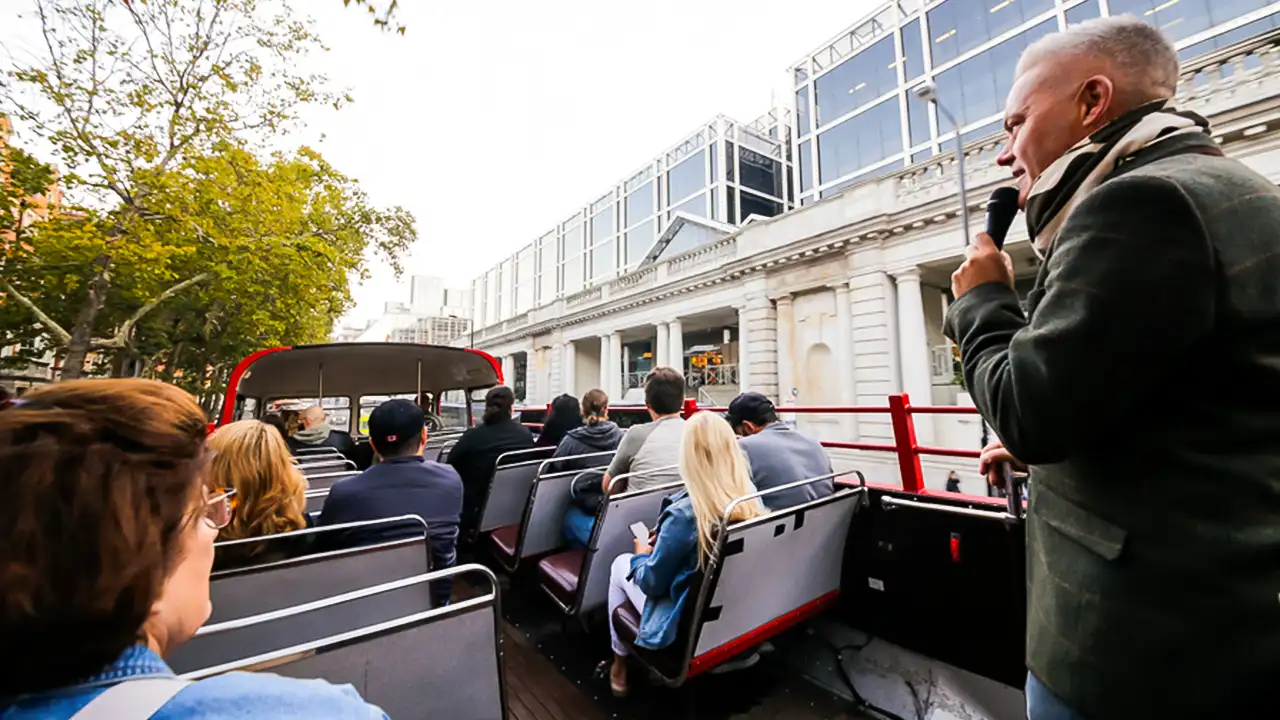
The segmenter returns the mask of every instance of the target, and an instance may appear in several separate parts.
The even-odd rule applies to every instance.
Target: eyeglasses
[[[204,522],[214,529],[222,529],[230,523],[234,512],[236,489],[223,490],[206,500],[203,518]]]

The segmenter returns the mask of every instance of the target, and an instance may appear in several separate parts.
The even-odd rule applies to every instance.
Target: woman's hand
[[[651,554],[652,548],[648,541],[636,538],[633,542],[635,554],[640,555],[646,555]]]

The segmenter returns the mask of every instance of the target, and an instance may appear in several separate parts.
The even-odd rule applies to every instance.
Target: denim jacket
[[[641,647],[652,649],[663,649],[675,642],[679,621],[696,571],[698,547],[696,519],[687,491],[681,490],[667,499],[658,521],[656,541],[650,554],[633,556],[631,560],[632,571],[630,578],[646,596],[636,643]]]
[[[194,682],[180,691],[152,716],[152,720],[184,720],[192,718],[264,718],[305,720],[318,717],[357,720],[390,720],[379,708],[364,702],[351,685],[333,685],[324,681],[286,678],[270,673],[233,672]],[[55,720],[69,718],[109,687],[125,680],[149,677],[173,677],[174,673],[158,655],[144,645],[136,645],[129,648],[106,670],[75,685],[48,692],[11,698],[0,698],[0,720],[36,718]]]

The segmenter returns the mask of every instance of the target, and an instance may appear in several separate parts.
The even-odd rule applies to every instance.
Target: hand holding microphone
[[[976,286],[988,283],[999,282],[1013,286],[1013,271],[1011,258],[1002,249],[1006,235],[1018,210],[1017,202],[1018,192],[1015,188],[999,188],[992,195],[987,208],[987,231],[979,234],[967,248],[965,262],[952,274],[952,292],[957,299]]]

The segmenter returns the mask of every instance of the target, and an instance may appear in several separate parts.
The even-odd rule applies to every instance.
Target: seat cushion
[[[619,638],[628,646],[634,646],[641,620],[640,614],[628,599],[613,612],[613,626]]]
[[[543,586],[558,600],[567,607],[572,607],[576,598],[580,575],[586,555],[585,549],[574,549],[546,556],[537,564]]]
[[[505,565],[509,567],[514,565],[520,529],[520,525],[508,525],[493,530],[490,534],[490,546],[496,557]]]

